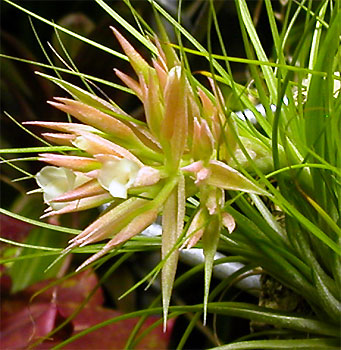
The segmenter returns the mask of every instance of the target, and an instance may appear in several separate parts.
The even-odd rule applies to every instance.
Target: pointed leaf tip
[[[229,190],[243,191],[244,192],[251,193],[268,196],[270,194],[259,186],[255,184],[248,179],[243,175],[235,169],[220,161],[215,160],[211,160],[209,163],[208,168],[211,172],[211,174],[206,182],[210,185],[224,189]]]
[[[117,29],[112,26],[110,28],[119,42],[125,53],[128,57],[130,63],[137,75],[142,74],[147,81],[148,78],[148,71],[149,65],[144,59],[135,49],[129,42]]]
[[[214,263],[214,259],[217,249],[219,240],[220,232],[220,223],[218,215],[214,215],[210,223],[206,228],[202,238],[203,247],[204,251],[205,259],[205,274],[204,281],[205,279],[204,300],[204,311],[203,322],[205,326],[207,317],[207,312],[209,293],[210,286],[213,268]]]

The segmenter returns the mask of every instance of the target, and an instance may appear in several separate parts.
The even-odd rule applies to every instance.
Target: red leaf
[[[45,281],[35,284],[22,292],[2,300],[1,321],[1,350],[25,349],[40,338],[45,336],[55,327],[66,318],[71,315],[97,284],[97,276],[90,270],[86,270],[64,281],[60,285],[53,287],[39,295],[29,304],[29,297],[52,281]],[[92,298],[72,321],[68,328],[56,334],[50,339],[35,347],[35,349],[49,349],[65,339],[99,323],[121,315],[122,313],[102,306],[104,298],[99,288]],[[133,318],[114,323],[90,333],[62,348],[72,350],[83,349],[122,349],[139,318]],[[166,349],[169,342],[174,320],[169,320],[167,332],[163,333],[161,324],[155,328],[142,339],[135,349]],[[152,324],[161,319],[156,316],[151,316],[146,321],[139,334]]]
[[[6,273],[5,275],[6,270],[5,266],[0,264],[0,288],[2,297],[4,297],[4,295],[6,295],[10,293],[12,282],[10,276],[9,277]]]
[[[94,331],[86,335],[63,347],[63,349],[73,350],[80,349],[80,350],[89,349],[103,350],[110,349],[123,349],[128,339],[130,334],[138,321],[138,318],[132,318],[114,323]],[[102,307],[85,307],[76,317],[73,321],[74,331],[74,335],[99,323],[121,315],[122,313]],[[155,349],[159,350],[167,348],[174,322],[173,319],[168,322],[168,329],[166,333],[163,333],[162,324],[154,329],[142,339],[136,347],[136,349]],[[145,322],[139,334],[160,318],[155,316],[151,316]],[[70,314],[72,310],[63,304],[60,309],[62,314]]]
[[[52,288],[50,288],[36,297],[35,301],[49,301],[52,297],[52,293],[56,293],[56,305],[72,303],[74,305],[78,305],[84,301],[84,300],[98,283],[96,275],[90,270],[85,270],[70,278],[64,281],[60,284]],[[98,306],[102,305],[104,300],[100,287],[88,302],[86,306]],[[44,287],[51,283],[51,279],[37,283],[26,290],[29,294],[33,295],[34,293],[38,292]]]
[[[2,214],[0,214],[0,237],[5,238],[19,242],[22,242],[26,237],[31,230],[32,230],[33,226],[27,223],[13,218]]]
[[[2,321],[1,324],[2,331],[0,335],[1,350],[26,349],[27,345],[50,332],[54,328],[57,311],[57,306],[53,303],[48,304],[46,303],[36,303],[38,304],[33,304],[27,307]]]

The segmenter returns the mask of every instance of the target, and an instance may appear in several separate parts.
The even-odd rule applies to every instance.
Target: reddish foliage
[[[28,233],[32,230],[33,226],[27,223],[2,214],[0,214],[0,236],[14,241],[21,242],[27,237]]]
[[[50,288],[30,301],[31,296],[49,283],[48,281],[38,283],[15,295],[2,298],[0,346],[2,350],[26,349],[29,345],[34,343],[40,338],[45,336],[74,312],[77,307],[81,304],[98,283],[96,275],[89,270],[63,281],[60,285]],[[99,323],[121,315],[123,313],[103,307],[103,296],[100,287],[69,325],[47,340],[33,348],[38,349],[49,349],[60,342],[74,335]],[[63,349],[81,350],[94,349],[122,349],[138,319],[133,318],[113,323],[88,334],[63,347]],[[169,321],[167,333],[163,333],[161,325],[157,327],[141,340],[136,349],[163,349],[167,348],[171,332],[173,321]],[[155,322],[160,318],[152,315],[144,324],[142,331]]]

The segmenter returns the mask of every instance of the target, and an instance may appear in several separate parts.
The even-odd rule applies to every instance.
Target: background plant
[[[255,328],[261,331],[247,336],[252,337],[261,336],[264,340],[243,341],[221,347],[227,349],[291,347],[298,346],[309,348],[337,348],[338,340],[340,270],[339,265],[339,178],[338,161],[340,100],[338,90],[340,18],[338,2],[302,3],[288,2],[282,13],[281,31],[277,27],[271,1],[265,1],[265,8],[274,44],[272,54],[266,55],[255,29],[245,1],[235,2],[247,59],[229,58],[223,45],[224,39],[219,27],[213,3],[209,2],[207,50],[196,41],[177,20],[172,19],[156,2],[152,6],[176,28],[180,51],[189,73],[193,54],[208,59],[209,69],[203,75],[211,76],[216,84],[220,84],[224,93],[221,101],[227,124],[220,126],[229,132],[228,137],[222,137],[221,159],[236,167],[246,176],[252,176],[265,185],[272,196],[267,198],[254,195],[238,195],[229,191],[225,194],[227,199],[223,210],[233,216],[237,224],[237,229],[232,235],[222,230],[218,250],[229,255],[230,261],[243,261],[247,266],[230,279],[224,281],[211,292],[208,312],[217,315],[226,315],[251,319]],[[216,301],[217,295],[236,278],[247,270],[259,267],[271,277],[265,278],[258,307],[253,303],[245,303],[248,298],[244,295],[239,302],[232,302],[233,294],[220,303]],[[230,72],[229,59],[248,64],[250,75],[254,81],[252,86],[238,83]],[[178,345],[183,346],[202,310],[202,305],[171,307],[171,316],[189,312],[196,312]],[[119,254],[131,246],[134,251],[146,250],[151,241],[137,238],[113,254]],[[256,125],[240,119],[232,112],[237,109],[252,111],[257,121]],[[223,55],[213,55],[212,43],[210,34],[218,38]],[[255,100],[262,104],[266,118],[254,108]],[[101,1],[96,1],[116,19],[123,21]],[[302,34],[293,46],[293,31],[300,29]],[[224,332],[217,332],[224,342],[230,341]],[[193,208],[188,207],[188,217],[193,215]],[[226,70],[219,63],[219,59],[226,62]],[[269,330],[263,324],[277,326]],[[280,338],[267,340],[271,334]],[[98,251],[99,246],[94,246],[89,250]],[[149,309],[145,314],[154,312],[158,309]],[[152,242],[158,245],[158,238],[153,238]],[[219,328],[219,316],[216,321]]]

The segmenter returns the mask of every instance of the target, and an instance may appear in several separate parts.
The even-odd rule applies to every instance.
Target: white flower
[[[44,202],[50,205],[52,209],[57,210],[61,209],[71,202],[53,203],[52,200],[57,197],[85,183],[90,180],[90,178],[81,173],[75,173],[71,170],[66,168],[60,167],[51,166],[47,166],[43,168],[36,175],[36,181],[39,186],[43,189],[44,195]]]
[[[123,198],[127,198],[127,190],[133,185],[137,175],[139,167],[136,163],[127,159],[112,158],[102,161],[102,167],[99,171],[98,181],[102,187],[110,192],[113,197]]]

